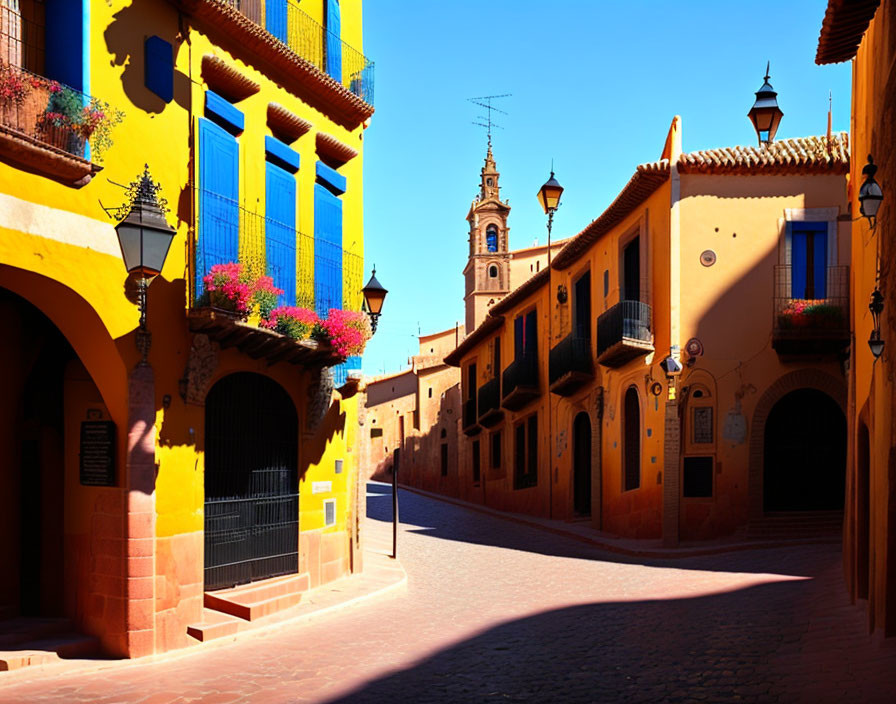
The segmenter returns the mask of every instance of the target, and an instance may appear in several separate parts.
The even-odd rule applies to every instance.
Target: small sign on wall
[[[332,491],[332,481],[319,481],[317,482],[312,482],[312,494],[328,493]]]
[[[80,484],[90,486],[115,486],[115,471],[116,433],[114,421],[103,421],[89,420],[81,422],[80,433],[80,447],[79,460]]]

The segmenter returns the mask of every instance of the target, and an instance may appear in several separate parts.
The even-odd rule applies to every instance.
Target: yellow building
[[[360,310],[363,244],[362,138],[373,111],[373,65],[362,54],[361,0],[236,2],[232,0],[0,0],[0,318],[4,326],[0,511],[0,617],[7,626],[28,633],[30,617],[65,617],[110,655],[131,657],[175,648],[239,629],[245,621],[298,602],[303,591],[359,568],[355,386],[346,371],[357,364],[325,341],[297,340],[261,327],[257,305],[241,316],[210,309],[204,279],[214,265],[240,263],[243,277],[272,276],[277,305],[306,306],[325,319],[330,309]],[[125,269],[114,226],[128,210],[144,164],[167,203],[166,220],[176,231],[161,273],[148,288],[146,332],[141,328],[137,286]]]
[[[853,340],[849,362],[849,443],[844,544],[844,567],[851,598],[867,603],[869,630],[889,636],[896,635],[896,453],[896,389],[893,381],[896,295],[891,264],[896,256],[896,224],[893,219],[893,195],[896,191],[896,143],[890,110],[894,107],[894,48],[896,44],[896,4],[889,0],[829,1],[817,49],[816,63],[827,64],[853,60],[851,138],[855,157],[850,172],[848,198],[852,220],[852,267],[851,289]],[[880,182],[884,197],[874,219],[862,217],[861,192],[866,179],[869,156],[880,169],[870,175]],[[873,292],[879,292],[883,307],[876,336],[884,343],[878,359],[869,344],[876,329],[870,307]]]
[[[674,119],[659,161],[641,165],[610,206],[554,256],[550,266],[492,306],[484,320],[445,360],[461,370],[463,408],[458,495],[502,509],[562,519],[589,518],[595,528],[631,538],[661,538],[668,545],[743,531],[773,534],[795,523],[836,527],[842,510],[846,431],[846,385],[842,363],[849,340],[849,217],[843,191],[849,160],[846,135],[780,140],[762,148],[742,147],[682,153],[680,118]]]

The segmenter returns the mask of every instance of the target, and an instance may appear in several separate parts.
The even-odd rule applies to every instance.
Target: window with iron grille
[[[324,500],[325,526],[331,526],[336,524],[336,500],[334,499]]]

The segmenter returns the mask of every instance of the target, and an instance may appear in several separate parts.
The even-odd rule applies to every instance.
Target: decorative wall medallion
[[[700,261],[703,266],[708,267],[712,266],[716,263],[717,257],[716,253],[712,250],[706,250],[701,253],[700,257]]]
[[[685,351],[689,357],[698,357],[703,355],[704,349],[700,340],[696,338],[692,338],[685,344]]]

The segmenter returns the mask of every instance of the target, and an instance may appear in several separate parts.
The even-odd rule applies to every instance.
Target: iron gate
[[[217,589],[280,575],[298,572],[298,454],[297,415],[293,403],[281,386],[266,377],[251,373],[235,373],[217,382],[207,396],[205,418],[205,590]]]

